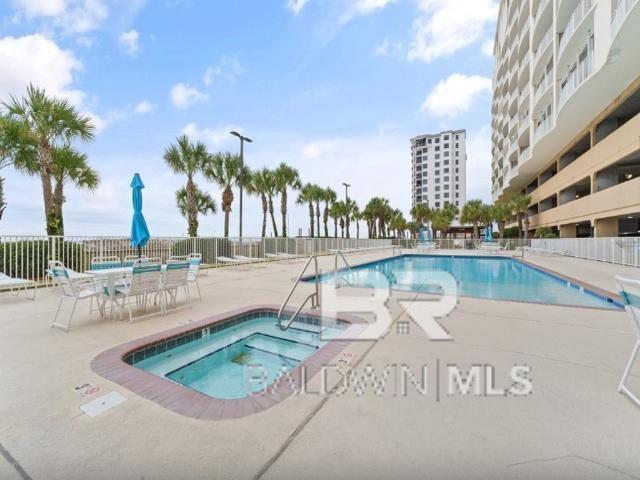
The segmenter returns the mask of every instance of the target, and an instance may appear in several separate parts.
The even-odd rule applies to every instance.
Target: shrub
[[[83,259],[84,251],[83,247],[80,243],[65,241],[59,238],[43,240],[10,241],[0,243],[0,272],[13,276],[19,276],[35,280],[44,278],[49,260],[59,260],[69,267],[74,269],[81,268],[85,263]]]

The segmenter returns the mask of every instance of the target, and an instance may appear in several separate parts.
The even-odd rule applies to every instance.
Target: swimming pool
[[[421,255],[409,254],[352,267],[350,271],[343,270],[338,273],[340,282],[354,286],[363,286],[385,287],[389,281],[392,289],[416,292],[439,293],[455,293],[445,292],[431,281],[435,272],[447,272],[453,275],[457,281],[457,295],[502,300],[506,300],[586,307],[615,309],[623,307],[613,299],[584,288],[577,284],[546,272],[516,259],[508,257]],[[322,274],[321,281],[330,283],[335,281],[335,275],[331,274]],[[314,280],[307,276],[306,281]]]
[[[165,348],[154,346],[154,355],[132,353],[127,361],[136,367],[216,398],[225,399],[238,399],[263,390],[270,385],[285,371],[289,371],[312,355],[345,328],[339,325],[331,327],[322,326],[322,339],[320,339],[320,326],[311,322],[297,321],[286,331],[280,330],[276,323],[276,314],[272,312],[261,312],[230,327],[206,329],[182,342],[169,343]]]

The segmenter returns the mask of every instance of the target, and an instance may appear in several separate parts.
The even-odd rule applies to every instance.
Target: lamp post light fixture
[[[250,143],[253,141],[249,138],[235,131],[231,131],[230,134],[235,136],[240,139],[240,167],[239,190],[239,237],[241,241],[243,234],[242,230],[243,224],[243,184],[244,180],[243,176],[244,172],[243,146],[245,141]]]

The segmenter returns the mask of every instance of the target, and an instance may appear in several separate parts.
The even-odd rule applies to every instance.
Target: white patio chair
[[[35,281],[19,278],[11,277],[3,273],[0,273],[0,289],[6,289],[8,288],[10,292],[17,296],[19,295],[21,289],[23,289],[25,293],[25,298],[32,300],[36,298],[37,287],[37,283]],[[33,296],[29,297],[27,293],[29,287],[33,287]]]
[[[123,267],[131,267],[135,264],[139,263],[143,263],[147,261],[148,259],[149,258],[145,255],[128,255],[124,257]]]
[[[618,387],[618,391],[628,396],[636,405],[640,406],[640,400],[625,384],[628,377],[635,362],[640,346],[640,281],[616,276],[615,278],[619,288],[621,296],[632,325],[636,340]]]
[[[138,265],[134,265],[131,277],[127,279],[126,285],[115,287],[114,300],[122,312],[127,307],[130,324],[134,321],[131,306],[131,300],[135,297],[137,311],[145,315],[147,304],[149,299],[149,295],[158,295],[161,291],[162,266],[158,263],[146,263]],[[162,311],[164,312],[163,304],[161,304]]]
[[[201,261],[201,254],[197,253],[193,253],[184,257],[189,264],[189,270],[187,279],[188,283],[195,283],[197,290],[199,299],[202,300],[201,293],[198,281],[198,277],[200,273]],[[171,260],[177,260],[173,256]]]
[[[164,314],[169,306],[175,309],[178,291],[181,287],[183,289],[186,297],[188,306],[191,307],[191,299],[188,287],[188,281],[190,269],[190,262],[170,261],[166,264],[166,269],[163,275],[161,287],[161,298]]]
[[[104,301],[105,293],[104,286],[99,282],[92,278],[72,278],[68,270],[62,266],[56,266],[52,268],[53,276],[60,291],[61,297],[51,327],[58,327],[68,332],[78,301],[88,299],[96,298],[101,316],[104,317]],[[66,324],[58,323],[58,318],[65,298],[74,298],[72,310],[67,320]]]

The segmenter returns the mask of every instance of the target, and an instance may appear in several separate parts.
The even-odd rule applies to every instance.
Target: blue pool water
[[[347,325],[337,324],[333,327],[322,326],[301,322],[294,322],[288,330],[282,331],[277,327],[274,312],[255,315],[237,324],[211,333],[200,331],[182,344],[170,345],[160,353],[158,347],[154,347],[153,354],[142,354],[136,361],[136,353],[129,361],[136,367],[214,397],[222,399],[234,399],[246,397],[251,393],[260,391],[274,382],[284,369],[290,370],[314,353],[328,341],[338,335]],[[320,333],[322,327],[322,339]]]
[[[385,287],[390,281],[392,289],[419,292],[442,293],[452,294],[456,289],[458,295],[473,297],[587,307],[610,308],[620,308],[620,305],[593,292],[587,291],[558,277],[551,275],[512,258],[496,257],[423,255],[404,255],[354,267],[350,271],[342,271],[338,273],[340,282],[354,286],[364,286]],[[457,280],[457,286],[450,287],[437,285],[437,272],[449,272]],[[322,275],[322,282],[335,282],[334,274]]]

